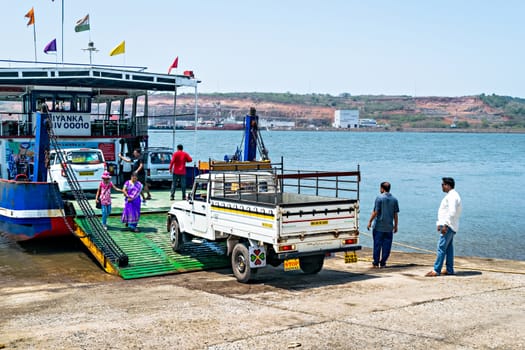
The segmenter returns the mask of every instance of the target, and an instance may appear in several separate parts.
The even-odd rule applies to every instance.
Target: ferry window
[[[75,111],[74,104],[74,98],[75,97],[70,94],[65,94],[61,93],[56,96],[55,110],[61,112],[66,112]]]
[[[78,96],[75,98],[75,102],[74,106],[75,110],[79,112],[88,113],[91,111],[90,108],[90,98],[87,96]]]
[[[66,112],[71,111],[71,100],[67,99],[63,100],[61,99],[57,99],[55,102],[54,107],[54,111],[62,112]]]
[[[48,111],[51,110],[53,98],[52,96],[45,96],[47,97],[42,96],[41,97],[36,99],[35,111],[43,111],[43,107],[44,105],[46,106]]]

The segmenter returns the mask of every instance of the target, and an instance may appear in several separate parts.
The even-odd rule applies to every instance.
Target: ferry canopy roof
[[[17,87],[24,86],[23,92],[29,86],[46,86],[69,87],[116,90],[140,90],[166,92],[172,92],[181,87],[196,87],[200,81],[190,77],[182,75],[172,75],[152,73],[142,71],[138,71],[89,66],[91,67],[47,67],[25,68],[0,68],[0,94],[5,96],[11,92],[16,95]]]

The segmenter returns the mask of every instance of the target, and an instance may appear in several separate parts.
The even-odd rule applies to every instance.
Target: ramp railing
[[[109,260],[121,267],[127,266],[129,261],[128,257],[116,243],[104,228],[101,222],[97,217],[79,183],[73,170],[68,165],[63,152],[58,142],[57,136],[54,133],[50,123],[48,123],[48,132],[51,145],[55,150],[68,184],[74,197],[78,204],[86,219],[86,223],[89,227],[90,232],[86,232],[88,237],[103,253]]]

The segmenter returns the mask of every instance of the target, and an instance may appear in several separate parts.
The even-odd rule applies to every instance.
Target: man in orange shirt
[[[173,153],[169,169],[170,173],[172,173],[172,183],[170,196],[170,200],[174,200],[174,196],[176,191],[177,183],[180,183],[182,194],[183,201],[186,197],[186,163],[192,162],[192,158],[187,152],[183,151],[183,145],[179,144],[177,147],[177,151]]]

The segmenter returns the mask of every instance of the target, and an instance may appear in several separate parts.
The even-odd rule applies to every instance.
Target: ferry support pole
[[[36,120],[35,143],[35,152],[33,172],[33,182],[47,182],[47,175],[46,160],[49,156],[49,145],[50,143],[48,129],[52,127],[50,124],[49,113],[36,112]]]

